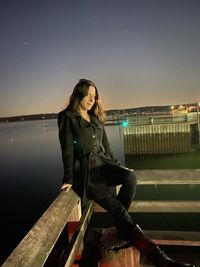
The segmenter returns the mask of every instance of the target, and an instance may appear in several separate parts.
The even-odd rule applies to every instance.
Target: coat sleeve
[[[64,170],[64,174],[63,183],[67,183],[72,184],[73,182],[73,164],[74,160],[73,143],[73,137],[70,122],[70,118],[67,116],[66,116],[65,112],[60,112],[58,115],[58,121],[59,135],[59,139],[61,147],[62,153],[62,157]]]
[[[120,161],[115,157],[111,149],[110,145],[108,141],[107,135],[104,126],[103,129],[103,138],[102,143],[105,150],[105,154],[108,155],[113,162],[120,165]]]

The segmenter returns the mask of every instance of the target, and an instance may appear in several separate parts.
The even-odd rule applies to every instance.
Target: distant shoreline
[[[168,106],[151,106],[132,108],[122,109],[118,109],[106,110],[105,112],[107,116],[120,116],[134,114],[139,114],[137,115],[146,114],[165,113],[170,113],[171,111],[171,105],[166,105]],[[43,113],[41,114],[24,115],[16,116],[4,117],[0,117],[0,122],[11,122],[24,121],[53,119],[57,119],[58,113]],[[181,105],[173,105],[174,110],[175,109],[179,109],[177,108]],[[182,106],[196,105],[192,103],[193,104],[183,104]]]
[[[48,114],[39,114],[29,115],[25,115],[9,117],[4,117],[0,118],[0,122],[14,122],[25,121],[38,120],[53,119],[57,119],[57,113],[52,113]]]

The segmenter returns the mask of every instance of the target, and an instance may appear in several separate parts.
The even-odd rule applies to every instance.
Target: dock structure
[[[199,117],[194,111],[190,113],[180,114],[164,114],[160,115],[152,113],[152,114],[131,115],[127,115],[119,119],[118,119],[118,124],[121,125],[123,136],[124,145],[124,149],[125,155],[136,155],[155,154],[159,154],[186,153],[191,151],[192,145],[199,144],[200,140],[200,136]],[[114,121],[108,121],[107,124],[116,124],[117,122],[116,120]]]
[[[103,210],[90,200],[81,215],[80,213],[80,200],[77,194],[71,188],[68,192],[62,191],[51,205],[20,243],[3,264],[2,267],[38,267],[42,266],[49,267],[63,266],[68,267],[78,267],[80,263],[80,257],[86,243],[87,244],[86,232],[90,232],[90,220],[92,216],[96,216],[97,213]],[[139,186],[146,185],[163,185],[172,184],[178,186],[182,184],[200,185],[200,169],[193,170],[148,170],[136,171]],[[176,213],[200,213],[200,200],[194,201],[187,201],[183,200],[179,201],[162,201],[158,200],[150,201],[139,200],[132,202],[129,212],[139,212],[144,213],[148,212],[161,213],[169,212]],[[200,247],[200,232],[182,231],[156,230],[146,230],[144,231],[159,245],[190,247]],[[140,254],[134,247],[120,249],[118,252],[111,251],[101,248],[101,254],[98,267],[129,267],[131,262],[132,266],[139,267],[141,259]],[[60,238],[64,230],[67,234],[66,224],[70,230],[70,220],[75,226],[65,247],[62,247],[62,251],[55,251]],[[89,254],[92,258],[92,253]],[[52,256],[54,257],[52,262]]]
[[[189,123],[175,123],[171,124],[147,125],[140,125],[124,127],[123,129],[124,145],[124,149],[125,155],[153,154],[179,153],[185,153],[191,151],[191,132]]]

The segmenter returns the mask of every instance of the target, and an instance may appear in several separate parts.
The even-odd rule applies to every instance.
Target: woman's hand
[[[63,190],[68,191],[69,191],[69,190],[72,186],[72,184],[70,184],[64,183],[61,188],[61,192]]]

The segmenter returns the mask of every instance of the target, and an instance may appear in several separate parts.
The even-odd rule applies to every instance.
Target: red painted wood
[[[127,248],[121,249],[115,252],[116,251],[109,251],[105,249],[102,250],[101,260],[100,263],[99,267],[140,267],[140,254],[138,250],[134,247],[129,247],[131,248]]]

